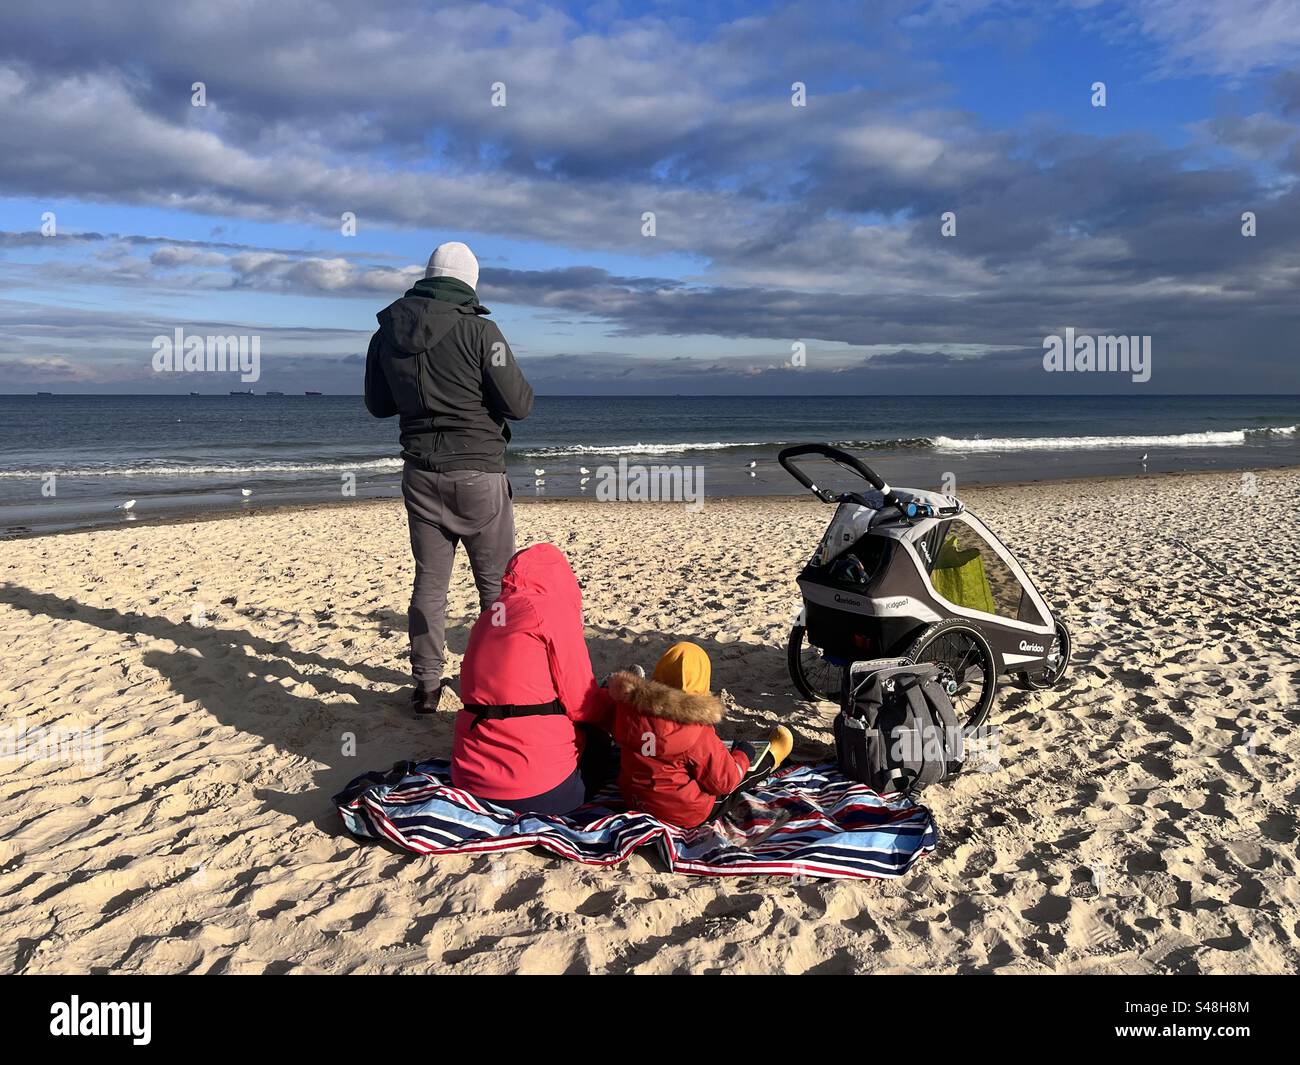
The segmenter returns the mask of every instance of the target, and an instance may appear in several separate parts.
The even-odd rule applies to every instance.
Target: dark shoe
[[[412,710],[417,718],[435,714],[439,712],[444,692],[448,686],[444,683],[434,688],[425,688],[417,686],[412,692],[411,701]]]

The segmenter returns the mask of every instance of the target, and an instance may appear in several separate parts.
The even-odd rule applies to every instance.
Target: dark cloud
[[[777,375],[792,340],[905,351],[833,372],[958,377],[1002,365],[989,351],[1034,351],[1044,333],[1062,328],[1148,334],[1197,388],[1221,384],[1220,358],[1259,388],[1281,384],[1300,297],[1300,83],[1293,72],[1268,75],[1274,110],[1219,114],[1198,124],[1195,142],[1171,148],[1149,135],[1083,136],[1042,120],[1004,131],[952,105],[940,68],[916,47],[914,35],[990,29],[985,4],[786,5],[705,29],[679,16],[588,15],[585,23],[543,5],[416,8],[390,0],[249,4],[219,18],[200,0],[141,6],[44,1],[9,5],[0,49],[0,191],[13,195],[172,207],[250,219],[330,224],[350,209],[368,226],[456,228],[588,251],[692,256],[699,277],[617,275],[589,267],[528,271],[484,267],[485,300],[542,309],[558,321],[600,322],[612,337],[721,337],[772,348],[772,362],[693,362],[687,375]],[[5,280],[16,287],[105,284],[138,289],[261,292],[383,302],[399,293],[421,268],[379,255],[84,232],[51,238],[0,233]],[[1105,32],[1159,41],[1170,63],[1218,72],[1272,69],[1290,37],[1276,32],[1275,4],[1256,25],[1241,26],[1208,0],[1190,0],[1181,22],[1164,4],[1141,2]],[[1012,48],[1034,40],[1032,15],[1017,8]],[[629,360],[615,372],[653,379],[662,369]],[[21,259],[35,249],[89,253],[81,259]],[[10,349],[49,338],[7,326]],[[980,345],[978,361],[940,354],[951,345]],[[206,82],[208,107],[190,107],[192,82]],[[1257,213],[1259,236],[1240,235],[1242,211]],[[808,84],[808,107],[791,107],[793,81]],[[956,213],[957,237],[940,236],[940,214]],[[505,82],[507,107],[491,106],[491,82]],[[656,213],[656,237],[641,236],[642,212]],[[1099,24],[1091,5],[1079,5],[1081,24]],[[555,361],[537,372],[581,375]]]

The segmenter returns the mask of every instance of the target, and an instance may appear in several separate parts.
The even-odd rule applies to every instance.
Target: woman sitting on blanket
[[[452,784],[482,798],[522,813],[566,814],[583,804],[590,793],[612,775],[609,733],[612,728],[613,704],[609,692],[596,683],[585,641],[580,587],[563,553],[551,544],[538,544],[517,552],[503,575],[501,596],[479,617],[472,629],[460,673],[461,698],[465,706],[455,721],[452,764]]]
[[[668,823],[687,828],[698,826],[708,819],[726,796],[771,774],[792,750],[794,736],[782,725],[773,729],[760,752],[748,743],[735,743],[729,750],[717,736],[714,726],[723,719],[722,702],[710,692],[711,664],[707,654],[698,646],[684,641],[670,647],[657,664],[651,681],[623,671],[609,679],[609,689],[617,703],[614,736],[621,750],[620,788],[630,808],[645,811]]]

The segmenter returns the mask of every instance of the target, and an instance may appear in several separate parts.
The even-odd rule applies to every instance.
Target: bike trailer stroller
[[[780,465],[823,502],[839,504],[828,527],[798,579],[804,606],[790,636],[788,653],[791,678],[805,698],[840,700],[848,667],[855,661],[893,657],[934,664],[964,726],[970,730],[982,724],[992,705],[999,675],[1013,675],[1025,688],[1046,688],[1060,681],[1070,662],[1070,637],[1012,553],[956,497],[914,489],[892,488],[855,456],[826,444],[805,444],[781,450]],[[836,492],[818,486],[795,460],[809,456],[825,458],[865,482],[863,491]]]

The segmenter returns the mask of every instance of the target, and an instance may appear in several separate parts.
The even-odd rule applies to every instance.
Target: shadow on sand
[[[161,616],[94,606],[5,582],[0,585],[0,602],[38,617],[74,621],[131,638],[173,642],[177,649],[148,648],[142,654],[142,665],[158,673],[183,700],[195,703],[221,723],[254,736],[277,749],[318,763],[311,789],[291,794],[260,788],[254,795],[269,808],[334,835],[343,831],[329,799],[357,774],[390,767],[396,761],[449,756],[454,713],[417,721],[408,713],[408,676],[401,671],[292,647],[237,628],[176,623]],[[830,708],[813,709],[797,702],[785,670],[783,647],[717,641],[666,633],[587,626],[587,640],[597,678],[636,663],[650,671],[661,652],[678,639],[692,639],[708,653],[714,665],[713,687],[728,689],[744,703],[719,729],[724,738],[762,736],[775,720],[810,714],[828,729]],[[405,613],[379,611],[356,616],[358,630],[371,626],[404,633]],[[470,625],[448,625],[448,649],[463,655]],[[355,734],[355,755],[343,754],[344,734]],[[822,753],[815,743],[809,752]]]

